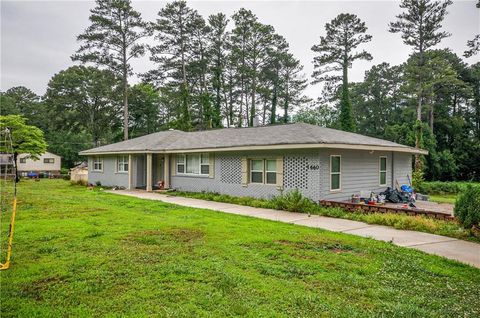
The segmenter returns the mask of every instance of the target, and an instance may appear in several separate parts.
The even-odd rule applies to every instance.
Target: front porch
[[[129,170],[128,168],[128,190],[141,189],[150,192],[157,189],[168,189],[170,186],[170,155],[164,154],[145,153],[143,154],[130,154],[128,157]]]

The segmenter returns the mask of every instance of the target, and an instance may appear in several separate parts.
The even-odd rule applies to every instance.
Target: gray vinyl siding
[[[376,151],[372,152],[360,150],[341,150],[327,149],[321,152],[321,167],[323,167],[321,185],[321,195],[322,199],[331,200],[344,200],[349,198],[354,194],[358,194],[362,191],[371,191],[377,193],[384,191],[387,187],[392,185],[392,176],[391,169],[392,152],[380,152]],[[341,190],[330,190],[330,155],[341,155]],[[387,186],[380,186],[380,180],[379,165],[381,156],[387,157]]]
[[[117,186],[128,187],[128,173],[120,173],[116,172],[116,156],[102,156],[103,160],[103,171],[93,171],[93,157],[88,157],[88,163],[89,171],[88,182],[91,184],[95,184],[98,182],[105,186]]]
[[[394,181],[397,180],[400,186],[405,184],[409,185],[408,177],[412,178],[412,155],[405,153],[394,153]]]
[[[241,184],[241,159],[244,158],[252,159],[256,158],[263,159],[274,159],[282,156],[302,160],[302,162],[307,161],[309,165],[319,165],[319,151],[268,151],[215,153],[215,161],[214,168],[215,172],[213,178],[206,176],[197,176],[173,175],[171,179],[171,187],[180,191],[207,192],[214,192],[236,196],[247,196],[261,198],[271,198],[280,194],[284,191],[289,191],[294,189],[287,187],[280,189],[275,185],[265,184],[255,184],[249,183],[246,185]],[[320,180],[320,169],[305,172],[305,187],[299,189],[304,195],[316,200],[319,200]],[[296,174],[287,174],[284,168],[284,185],[287,183],[285,178],[295,177]],[[175,155],[172,155],[172,170],[176,168],[175,161]],[[296,165],[296,169],[306,169],[305,165]],[[222,171],[223,170],[224,178],[222,178]],[[224,175],[229,173],[229,177]]]

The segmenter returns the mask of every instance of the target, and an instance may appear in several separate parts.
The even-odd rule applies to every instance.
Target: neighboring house
[[[17,162],[17,170],[21,176],[26,176],[30,173],[39,174],[44,174],[47,176],[55,176],[60,175],[61,165],[61,157],[50,152],[46,152],[40,156],[38,160],[32,160],[28,154],[22,154],[18,155]]]
[[[412,153],[428,154],[426,151],[379,139],[332,129],[300,123],[244,128],[230,128],[193,132],[185,132],[174,130],[164,131],[125,141],[83,151],[79,153],[88,157],[89,183],[100,183],[106,186],[122,186],[129,189],[140,188],[150,191],[161,182],[167,188],[189,191],[209,191],[238,196],[271,197],[289,190],[297,189],[312,200],[329,199],[345,199],[363,190],[379,192],[398,183],[407,185],[412,167]]]
[[[13,155],[11,154],[0,153],[0,177],[5,177],[14,176],[15,172],[13,162]]]
[[[80,182],[78,181],[88,182],[88,163],[85,161],[81,163],[70,169],[70,180],[73,181]]]

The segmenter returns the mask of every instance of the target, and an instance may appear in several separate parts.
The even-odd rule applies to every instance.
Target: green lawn
[[[457,194],[431,194],[433,195],[429,195],[430,202],[431,201],[439,203],[446,203],[455,204],[456,198],[457,198]]]
[[[200,316],[301,317],[373,317],[479,317],[480,309],[476,304],[480,298],[480,270],[452,261],[385,243],[343,234],[210,211],[188,208],[93,191],[58,180],[41,180],[40,182],[22,181],[20,187],[20,199],[12,268],[1,273],[0,317],[50,317],[127,316],[196,317]]]

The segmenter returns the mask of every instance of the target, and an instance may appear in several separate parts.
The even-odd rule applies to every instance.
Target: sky
[[[4,91],[11,87],[23,85],[31,89],[39,95],[44,95],[49,80],[56,73],[73,65],[70,57],[80,45],[75,39],[89,24],[89,11],[94,5],[94,1],[10,1],[0,0],[1,19],[0,26],[0,90]],[[373,65],[384,62],[396,65],[405,61],[411,52],[411,48],[403,44],[399,34],[388,33],[388,23],[395,20],[395,16],[401,12],[398,1],[351,1],[188,1],[189,6],[195,9],[206,18],[210,14],[222,12],[229,16],[242,7],[252,10],[258,17],[260,22],[272,25],[278,33],[284,36],[289,43],[292,52],[304,66],[305,76],[310,79],[313,71],[313,53],[310,48],[319,41],[319,37],[325,34],[324,25],[340,13],[353,13],[366,23],[369,32],[373,37],[372,41],[361,46],[372,54],[373,60],[369,62],[363,61],[355,62],[349,72],[350,81],[361,81],[366,71]],[[444,40],[436,47],[441,48],[449,47],[460,56],[466,48],[466,42],[480,32],[480,10],[475,8],[475,0],[469,1],[455,1],[449,8],[449,13],[443,24],[443,30],[450,32],[452,36]],[[147,21],[154,21],[158,12],[167,2],[163,1],[134,1],[133,6]],[[142,73],[154,67],[147,55],[132,62],[135,73]],[[313,99],[321,94],[321,85],[309,85],[305,93]],[[469,64],[478,62],[480,55],[464,60]],[[130,81],[135,82],[139,79],[133,76]]]

